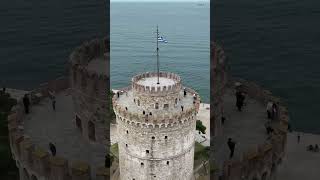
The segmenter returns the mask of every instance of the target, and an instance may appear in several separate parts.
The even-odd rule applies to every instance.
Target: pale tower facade
[[[133,77],[131,86],[123,89],[116,93],[113,99],[113,104],[118,126],[118,135],[120,178],[122,180],[187,180],[192,179],[193,175],[194,151],[196,120],[196,116],[199,108],[200,98],[196,92],[189,88],[182,87],[181,77],[173,73],[165,72],[157,73],[144,73]]]

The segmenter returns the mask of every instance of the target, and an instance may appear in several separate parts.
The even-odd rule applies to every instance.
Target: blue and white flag
[[[161,36],[159,37],[158,38],[158,42],[168,43],[168,41],[164,38]]]

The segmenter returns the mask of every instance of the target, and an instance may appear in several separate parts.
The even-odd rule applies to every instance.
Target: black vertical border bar
[[[210,161],[209,159],[210,167],[210,180],[214,179],[214,171],[212,171],[214,164],[215,164],[214,159],[213,152],[214,154],[214,145],[215,127],[215,119],[213,115],[214,114],[213,109],[214,111],[214,90],[215,86],[214,81],[214,72],[215,68],[214,66],[215,54],[214,39],[215,41],[214,24],[214,1],[216,0],[210,0]]]
[[[112,107],[110,107],[111,103],[108,103],[112,101],[112,100],[109,94],[110,90],[110,0],[104,0],[105,6],[105,15],[105,20],[104,20],[106,28],[106,33],[105,31],[106,36],[104,39],[104,43],[106,51],[105,53],[106,55],[104,56],[107,63],[105,68],[107,68],[106,72],[107,77],[106,84],[107,82],[106,88],[107,86],[106,92],[107,102],[107,111],[108,115],[106,120],[105,121],[106,130],[105,133],[106,140],[106,144],[105,149],[106,147],[106,152],[105,165],[109,163],[106,161],[110,161],[110,159],[106,157],[109,155],[111,145],[110,134],[110,130],[111,116]],[[105,172],[106,174],[105,178],[106,180],[110,180],[111,179],[111,175],[110,172]],[[109,169],[106,170],[109,171]]]

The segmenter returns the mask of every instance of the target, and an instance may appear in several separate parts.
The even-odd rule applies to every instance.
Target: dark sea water
[[[298,0],[271,0],[267,1],[245,0],[238,1],[230,0],[215,0],[213,4],[213,25],[215,33],[215,37],[223,46],[229,58],[232,75],[255,81],[272,91],[276,95],[282,97],[289,109],[293,128],[300,131],[320,133],[320,120],[319,116],[320,100],[320,72],[319,68],[320,62],[320,26],[319,22],[320,16],[320,1],[314,0],[296,1]]]
[[[131,80],[131,77],[139,73],[156,71],[156,26],[159,26],[160,35],[164,36],[168,40],[168,44],[159,44],[160,50],[160,70],[173,72],[179,74],[182,78],[184,85],[191,87],[199,92],[204,102],[209,102],[210,78],[210,42],[209,44],[210,35],[209,24],[210,8],[208,3],[203,6],[198,6],[195,2],[183,3],[143,3],[111,3],[111,35],[110,45],[111,47],[111,84],[112,88],[118,88],[128,86]]]
[[[66,63],[69,57],[70,52],[84,41],[89,40],[94,37],[102,37],[107,34],[106,9],[105,1],[99,0],[50,0],[46,1],[40,0],[12,0],[8,1],[1,1],[0,6],[0,84],[4,79],[8,87],[27,89],[31,89],[39,86],[39,84],[62,75],[66,74]]]

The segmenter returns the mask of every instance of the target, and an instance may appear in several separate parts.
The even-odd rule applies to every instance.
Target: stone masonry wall
[[[271,122],[274,129],[274,132],[271,137],[261,144],[257,144],[255,148],[250,149],[245,153],[241,156],[243,157],[239,160],[234,160],[226,161],[224,165],[223,174],[223,180],[238,180],[239,178],[251,180],[255,178],[258,180],[269,180],[274,178],[278,166],[281,162],[285,152],[285,145],[287,141],[287,134],[289,117],[287,108],[282,105],[279,98],[274,97],[271,92],[263,89],[255,83],[249,82],[242,79],[231,79],[228,84],[229,88],[235,88],[234,85],[235,82],[239,82],[243,85],[243,90],[251,97],[259,101],[264,104],[267,104],[268,101],[272,101],[278,103],[279,109],[278,107],[279,112],[278,116],[275,121]],[[218,177],[214,174],[212,174],[212,178],[218,179]]]
[[[68,157],[53,157],[44,149],[33,143],[31,139],[24,135],[23,127],[23,123],[25,116],[22,100],[21,98],[15,107],[13,107],[8,119],[9,138],[12,155],[15,160],[20,173],[20,180],[60,180],[91,180],[90,170],[91,168],[88,163],[79,161],[73,162],[68,161]],[[64,90],[68,88],[68,79],[62,78],[57,79],[41,85],[41,87],[31,92],[31,107],[41,101],[41,99],[48,97],[48,90],[54,90],[57,92]],[[97,169],[96,178],[98,180],[106,180],[110,171],[103,167]]]
[[[213,60],[213,69],[211,69],[212,76],[213,78],[211,84],[211,97],[212,95],[211,102],[212,106],[211,111],[211,117],[210,117],[212,125],[210,126],[212,127],[210,132],[211,132],[213,136],[218,135],[222,133],[222,128],[221,119],[223,115],[223,95],[225,92],[226,86],[228,79],[226,56],[223,50],[220,46],[215,43],[211,44],[212,51],[211,55]]]
[[[200,98],[196,92],[188,88],[186,93],[193,94],[197,97],[196,103],[190,108],[178,113],[173,113],[169,112],[167,115],[161,114],[154,114],[146,119],[145,115],[126,111],[125,108],[117,104],[117,95],[114,96],[113,101],[114,109],[116,116],[118,126],[119,150],[120,176],[121,180],[147,180],[151,179],[160,180],[190,180],[193,175],[194,149],[194,134],[196,123],[196,116],[199,106]],[[151,90],[149,93],[154,95],[144,94],[148,102],[154,103],[152,96],[167,98],[176,98],[176,96],[170,96],[166,97],[162,89],[155,92]],[[127,88],[120,91],[120,96],[125,96],[126,92],[131,90],[136,91],[136,95],[142,95],[148,89],[145,87],[140,87],[133,85],[131,89]],[[133,84],[136,80],[133,77]],[[181,85],[179,85],[180,89],[181,92]]]
[[[148,179],[171,180],[178,179],[185,180],[192,176],[193,162],[194,135],[195,119],[194,119],[184,123],[185,124],[177,124],[166,128],[140,127],[133,124],[129,124],[122,120],[118,121],[118,134],[121,139],[119,146],[120,166],[123,167],[120,171],[121,179],[133,179],[133,178],[141,180]],[[145,152],[149,149],[149,153]],[[149,173],[153,172],[153,174]]]
[[[136,76],[132,78],[132,86],[133,94],[135,97],[135,102],[136,104],[140,104],[146,110],[150,109],[154,109],[154,107],[156,101],[159,105],[159,109],[160,108],[164,107],[164,103],[169,105],[169,107],[173,107],[177,104],[175,103],[181,100],[180,99],[179,94],[182,86],[180,77],[172,73],[168,72],[161,72],[159,73],[160,77],[163,77],[175,80],[177,82],[173,85],[156,87],[140,85],[136,82],[143,78],[153,77],[157,77],[157,73],[146,73],[139,75]]]
[[[104,143],[107,133],[105,121],[109,117],[107,117],[109,108],[107,108],[108,104],[107,93],[109,88],[107,83],[109,79],[108,79],[107,75],[101,74],[87,70],[87,65],[92,59],[100,57],[100,59],[107,61],[108,55],[104,52],[109,52],[107,45],[108,45],[107,39],[101,40],[96,39],[85,43],[75,49],[72,53],[70,57],[69,66],[71,87],[72,91],[72,98],[74,103],[75,111],[75,119],[81,121],[80,129],[82,130],[83,137],[88,140],[101,143]],[[87,130],[94,131],[94,136],[89,136],[90,132]]]

